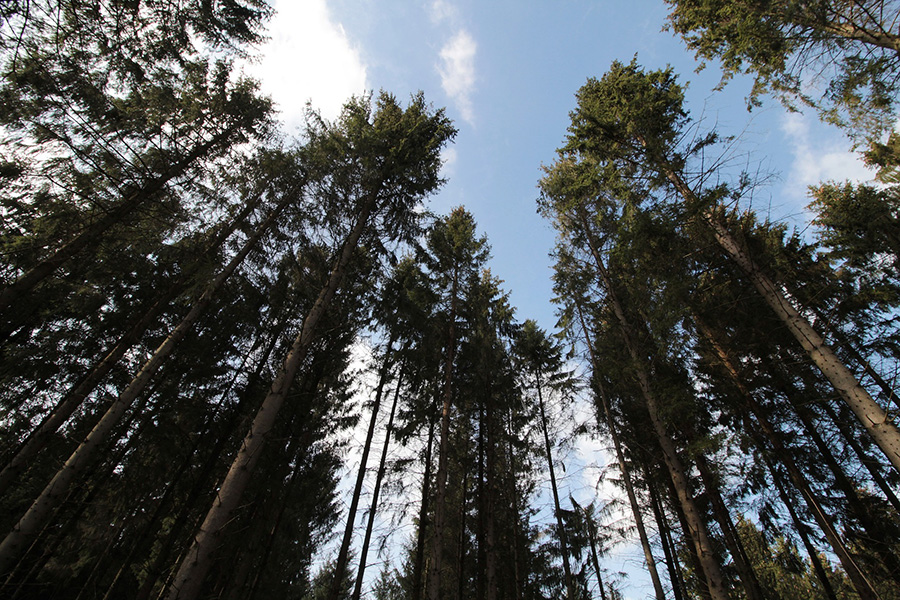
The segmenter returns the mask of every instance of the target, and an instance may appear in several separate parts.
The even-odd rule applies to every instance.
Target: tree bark
[[[712,600],[726,600],[728,596],[720,566],[716,557],[702,516],[690,492],[686,472],[672,440],[660,415],[657,399],[651,388],[649,377],[636,346],[631,326],[612,286],[612,282],[594,241],[583,211],[579,211],[579,216],[585,231],[591,253],[594,257],[595,265],[606,289],[608,299],[618,322],[629,355],[633,362],[638,385],[653,429],[660,448],[680,505],[684,512],[696,552],[707,580],[709,590]]]
[[[418,521],[418,526],[415,558],[413,572],[413,579],[412,600],[421,600],[423,591],[423,579],[425,564],[425,550],[428,514],[429,510],[432,452],[435,430],[435,423],[430,420],[428,440],[425,451],[425,471],[423,476],[421,500]]]
[[[316,335],[317,326],[343,279],[344,274],[375,205],[375,195],[370,195],[363,205],[352,230],[345,241],[327,282],[320,292],[286,358],[251,426],[232,465],[221,486],[216,498],[169,588],[167,596],[168,600],[192,600],[197,597],[206,574],[212,562],[212,556],[218,544],[218,537],[238,503],[262,452],[265,442],[297,373],[299,367]]]
[[[91,461],[114,427],[151,380],[156,371],[174,350],[213,300],[221,287],[272,224],[279,213],[292,199],[286,198],[274,209],[246,242],[240,251],[213,280],[192,307],[190,311],[162,343],[67,461],[0,545],[0,573],[5,573],[27,547],[34,536],[44,524],[53,508],[86,465]]]
[[[140,338],[161,312],[184,288],[196,270],[192,269],[187,273],[179,277],[150,307],[119,340],[113,348],[93,367],[91,371],[64,396],[38,428],[26,439],[0,473],[0,496],[4,495],[15,479],[19,477],[30,461],[45,447],[54,433],[66,422],[85,399]],[[235,229],[258,204],[258,200],[247,204],[241,212],[223,230],[219,231],[200,256],[207,256],[220,247]]]
[[[657,600],[667,600],[665,595],[653,555],[640,507],[638,503],[631,476],[626,464],[623,449],[617,431],[615,421],[611,412],[605,392],[600,381],[595,379],[598,390],[598,395],[602,406],[598,407],[598,415],[603,414],[613,442],[619,467],[622,474],[624,484],[644,555],[645,563],[653,585],[655,594]],[[589,332],[585,322],[580,303],[576,302],[576,308],[581,326],[583,331],[591,362],[595,370],[599,369],[598,361],[595,355]]]
[[[386,346],[385,356],[376,390],[375,396],[356,480],[349,508],[343,537],[335,565],[335,573],[328,593],[327,600],[338,600],[347,566],[350,547],[358,507],[366,472],[366,467],[376,425],[384,389],[392,366],[391,357],[395,336],[392,331]]]

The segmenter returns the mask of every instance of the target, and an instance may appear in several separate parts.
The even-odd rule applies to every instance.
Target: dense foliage
[[[882,169],[880,185],[828,184],[813,189],[816,235],[807,239],[742,207],[749,177],[725,185],[704,159],[721,140],[717,131],[696,134],[676,73],[617,62],[578,91],[568,136],[540,182],[539,210],[558,230],[554,274],[560,332],[552,336],[531,320],[520,321],[490,263],[490,245],[465,207],[433,216],[422,205],[441,185],[441,151],[457,134],[447,116],[416,93],[405,105],[388,93],[350,99],[333,123],[310,111],[299,139],[281,138],[270,105],[252,81],[235,76],[230,62],[262,37],[271,9],[259,0],[5,3],[0,8],[0,491],[0,596],[14,598],[337,598],[619,599],[623,583],[615,545],[639,543],[656,598],[900,599],[900,433],[896,428],[900,275],[897,138],[878,139],[896,106],[897,11],[890,2],[672,2],[671,25],[702,58],[721,58],[727,75],[748,70],[758,88],[812,103],[870,145],[867,158]],[[623,494],[576,500],[564,480],[579,435],[609,445],[606,479]],[[835,73],[824,99],[807,94],[805,72]]]

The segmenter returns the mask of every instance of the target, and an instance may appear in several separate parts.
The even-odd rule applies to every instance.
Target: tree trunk
[[[672,535],[672,531],[655,485],[648,485],[648,489],[652,508],[660,533],[661,543],[670,580],[674,600],[685,600],[685,585],[677,555],[677,550]]]
[[[636,378],[653,428],[680,505],[684,512],[697,555],[706,578],[712,600],[726,600],[728,596],[720,566],[713,550],[703,518],[691,495],[685,470],[678,455],[673,441],[666,430],[666,425],[661,419],[657,399],[651,388],[649,376],[634,341],[634,335],[630,324],[612,286],[612,282],[593,239],[584,213],[580,211],[579,217],[584,226],[591,252],[607,293],[608,298],[619,325],[629,355],[634,365]]]
[[[386,470],[386,463],[390,440],[393,430],[393,423],[403,379],[402,369],[398,377],[387,425],[385,429],[385,437],[372,496],[364,539],[360,552],[359,565],[354,590],[350,600],[360,600],[362,587],[366,568],[367,555],[376,517],[381,486]]]
[[[568,542],[562,516],[550,442],[549,437],[545,407],[543,400],[541,376],[540,370],[536,370],[535,375],[538,403],[545,453],[549,471],[554,505],[554,514],[557,522],[560,550],[563,562],[564,573],[568,600],[575,600],[575,590],[569,561]]]
[[[597,378],[598,394],[602,407],[598,407],[598,415],[603,414],[613,442],[618,463],[637,530],[644,555],[645,563],[655,591],[656,600],[667,600],[665,595],[653,555],[640,507],[638,503],[630,472],[627,467],[621,443],[602,383]],[[598,362],[594,352],[589,331],[586,325],[580,303],[576,302],[576,308],[581,326],[583,331],[591,362],[596,371],[599,367]]]
[[[205,576],[212,562],[212,556],[218,544],[218,536],[237,506],[264,447],[267,437],[284,402],[299,367],[316,335],[317,326],[341,283],[348,265],[375,205],[375,198],[373,194],[364,203],[353,228],[345,241],[327,282],[320,292],[289,352],[282,368],[272,385],[248,432],[234,461],[220,488],[215,500],[168,590],[168,600],[193,600],[198,595]]]
[[[386,346],[384,360],[378,382],[366,437],[364,444],[356,481],[348,511],[344,534],[335,565],[335,573],[328,593],[327,600],[338,600],[347,566],[350,547],[358,507],[366,472],[366,467],[377,421],[384,388],[392,367],[391,356],[396,335],[392,332]]]
[[[162,343],[67,461],[0,545],[0,573],[5,573],[28,546],[31,540],[43,525],[53,508],[82,470],[93,458],[112,430],[134,401],[145,388],[165,359],[170,355],[215,297],[217,292],[273,223],[280,212],[292,200],[288,197],[274,209],[246,242],[239,252],[212,281],[184,318]]]
[[[44,449],[54,433],[65,423],[85,399],[140,338],[166,306],[185,288],[196,269],[191,269],[176,280],[165,293],[160,296],[131,328],[79,383],[66,394],[42,423],[23,443],[0,473],[0,496],[5,494],[12,482],[18,477],[37,454]],[[217,233],[198,258],[209,255],[221,246],[235,229],[258,204],[258,200],[247,204],[243,210],[222,230]]]
[[[753,569],[747,558],[746,552],[733,524],[730,513],[720,492],[718,482],[711,469],[703,453],[698,453],[696,460],[696,465],[706,490],[713,514],[722,531],[725,543],[731,555],[747,596],[747,600],[766,600],[759,586],[759,582]]]
[[[758,266],[743,243],[729,231],[723,220],[710,208],[703,216],[705,222],[711,229],[719,245],[747,275],[758,292],[792,334],[813,362],[841,396],[891,463],[896,471],[900,474],[900,432],[885,411],[858,382],[852,372],[844,365],[822,337],[789,301],[786,295]],[[663,172],[686,202],[696,206],[699,202],[693,191],[665,161],[657,161]]]
[[[810,559],[814,571],[821,585],[828,600],[838,600],[835,591],[828,578],[817,551],[809,538],[808,526],[800,519],[793,504],[793,501],[786,492],[785,485],[775,467],[770,461],[766,459],[766,464],[783,504],[786,507]]]
[[[429,509],[432,452],[435,430],[435,423],[430,420],[428,440],[425,451],[425,471],[423,476],[422,491],[419,515],[415,558],[413,572],[413,579],[412,600],[421,600],[423,591],[423,579],[425,563],[425,550],[427,526],[427,521]]]
[[[873,600],[879,597],[842,541],[829,516],[824,512],[818,499],[809,486],[804,476],[793,460],[790,453],[784,445],[781,435],[769,420],[756,400],[740,379],[739,372],[724,348],[719,343],[712,330],[696,318],[698,325],[714,348],[719,359],[738,388],[761,431],[769,441],[779,461],[786,469],[793,484],[803,497],[811,513],[826,537],[857,592],[862,600]],[[755,429],[751,426],[750,430],[756,433]]]
[[[447,465],[448,461],[450,416],[456,345],[456,331],[455,323],[457,314],[458,292],[458,268],[454,267],[451,291],[447,355],[444,366],[445,371],[442,398],[441,422],[439,443],[438,470],[436,476],[435,513],[432,541],[432,546],[427,587],[429,600],[441,600],[441,580],[443,567],[442,556],[444,537],[446,502]]]

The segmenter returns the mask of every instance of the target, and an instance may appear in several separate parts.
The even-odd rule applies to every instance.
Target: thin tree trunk
[[[764,596],[755,573],[747,558],[746,554],[740,539],[737,535],[730,513],[720,493],[718,482],[712,471],[703,453],[698,453],[695,462],[706,490],[713,514],[722,531],[725,543],[729,551],[747,596],[748,600],[765,600]]]
[[[356,480],[349,508],[343,537],[335,565],[335,573],[328,593],[327,600],[338,600],[347,566],[350,547],[360,497],[365,478],[366,468],[377,421],[384,388],[392,366],[391,356],[396,335],[392,332],[386,346],[384,360],[376,389],[375,396]]]
[[[435,513],[432,537],[432,545],[427,586],[429,600],[441,600],[441,582],[443,567],[442,558],[445,526],[447,469],[448,461],[450,416],[456,345],[456,327],[458,283],[458,268],[454,267],[451,290],[447,355],[444,366],[445,371],[443,385],[441,419],[439,443],[438,468],[436,476]]]
[[[648,485],[648,489],[653,513],[660,532],[660,538],[671,585],[673,600],[683,600],[685,596],[685,583],[683,578],[671,529],[661,501],[655,485]]]
[[[896,470],[900,474],[900,432],[883,409],[859,383],[853,374],[842,362],[822,337],[789,301],[786,295],[758,266],[743,243],[729,231],[722,219],[711,209],[702,216],[721,247],[747,275],[758,292],[792,334],[813,362],[848,405]],[[699,201],[693,191],[666,161],[658,161],[663,172],[688,204],[697,205]]]
[[[782,440],[781,436],[769,420],[756,400],[740,379],[739,372],[724,348],[719,343],[713,332],[699,318],[695,320],[714,349],[719,359],[742,394],[749,410],[753,415],[762,432],[769,441],[780,462],[786,469],[793,484],[803,497],[811,513],[826,537],[857,592],[862,600],[878,599],[878,595],[842,541],[829,516],[824,512],[818,499],[809,486],[804,476],[793,460]]]
[[[687,476],[674,444],[661,417],[656,397],[651,388],[649,377],[635,343],[631,326],[612,286],[612,282],[593,239],[584,213],[580,211],[579,217],[585,228],[589,246],[605,288],[613,311],[620,325],[620,329],[629,355],[633,362],[638,383],[647,411],[680,505],[684,512],[697,555],[707,580],[710,595],[713,600],[726,600],[728,596],[720,566],[713,550],[703,518],[690,492]]]
[[[513,527],[513,545],[512,549],[513,557],[513,571],[515,586],[513,600],[521,600],[522,596],[522,584],[521,577],[525,569],[520,563],[521,561],[519,549],[519,521],[518,490],[516,484],[515,464],[512,441],[514,438],[512,428],[512,410],[510,409],[508,417],[507,434],[507,442],[510,470],[507,480],[510,484],[510,496],[512,500],[512,507],[515,520]]]
[[[398,377],[387,425],[385,429],[385,437],[372,496],[364,539],[360,552],[359,564],[354,589],[350,600],[360,600],[362,587],[366,568],[367,557],[377,511],[382,481],[386,471],[387,457],[391,437],[393,430],[393,423],[403,379],[403,371],[401,370]]]
[[[38,428],[26,439],[0,473],[0,496],[4,495],[13,481],[18,477],[37,454],[44,449],[54,433],[65,423],[86,398],[121,359],[140,339],[144,333],[162,311],[185,287],[197,269],[193,268],[178,278],[165,293],[160,296],[131,328],[101,360],[93,367],[91,371],[64,396]],[[253,202],[248,203],[236,217],[214,237],[202,252],[201,256],[208,256],[222,245],[239,224],[255,209],[259,202],[258,198]]]
[[[184,173],[194,161],[202,157],[228,138],[233,130],[227,129],[197,147],[189,154],[171,166],[165,173],[150,180],[140,189],[134,192],[86,228],[79,234],[21,276],[0,293],[0,311],[6,311],[7,307],[18,301],[39,283],[48,277],[58,268],[90,245],[99,241],[100,236],[127,215],[146,202],[155,194],[162,190],[168,182]],[[9,324],[3,323],[4,329]]]
[[[896,511],[900,514],[900,500],[880,472],[880,463],[871,456],[866,453],[860,445],[852,431],[849,428],[846,420],[836,413],[829,402],[822,402],[821,405],[830,419],[839,430],[848,444],[871,475],[873,480]]]
[[[815,574],[823,588],[825,594],[828,600],[838,600],[834,589],[828,578],[817,551],[809,537],[808,527],[799,517],[791,499],[788,495],[780,475],[775,467],[769,460],[765,460],[767,466],[783,504],[785,505],[806,550]]]
[[[67,461],[0,545],[0,573],[5,573],[27,547],[33,537],[42,527],[53,508],[87,463],[91,461],[114,427],[151,380],[153,376],[166,358],[170,355],[215,297],[218,291],[272,224],[282,209],[293,199],[287,196],[268,216],[224,269],[216,276],[193,306],[191,310],[162,343]]]
[[[541,374],[539,369],[534,372],[536,383],[536,388],[538,396],[538,403],[545,453],[549,471],[554,505],[554,514],[557,522],[560,550],[563,562],[564,574],[568,599],[572,600],[576,598],[569,560],[568,541],[562,518],[562,513],[559,500],[558,488],[555,473],[544,402],[542,392]]]
[[[423,580],[425,564],[425,550],[427,526],[427,521],[429,509],[432,451],[435,431],[435,423],[430,420],[428,440],[425,451],[425,471],[423,476],[421,500],[418,521],[418,527],[415,558],[413,572],[413,586],[411,600],[421,600],[423,591]]]
[[[168,600],[192,600],[197,597],[217,546],[220,533],[238,504],[262,451],[269,433],[282,406],[300,365],[316,335],[317,326],[341,283],[348,265],[375,205],[375,198],[373,194],[365,202],[352,230],[344,242],[337,260],[326,284],[321,290],[287,356],[284,364],[255,418],[203,524],[195,537],[193,545],[184,558],[168,592]]]
[[[496,499],[496,480],[498,476],[496,440],[498,436],[493,407],[493,395],[489,386],[485,411],[485,416],[487,436],[485,453],[486,471],[485,483],[486,487],[486,511],[485,548],[486,570],[485,578],[486,590],[486,600],[496,600],[499,592],[497,579],[498,563],[496,544],[496,528],[498,503]]]
[[[657,600],[667,600],[665,595],[653,555],[640,507],[638,503],[630,472],[627,467],[623,450],[618,434],[616,424],[610,409],[606,395],[601,382],[595,378],[595,382],[598,387],[598,396],[602,405],[602,413],[605,417],[614,446],[618,463],[637,530],[644,555],[645,563],[653,585],[655,594]],[[595,355],[590,335],[583,316],[581,304],[576,301],[576,308],[593,368],[599,371],[599,364]]]
[[[796,404],[795,410],[809,437],[817,447],[825,463],[834,476],[836,487],[841,490],[852,512],[865,531],[871,545],[875,552],[879,556],[888,576],[893,579],[896,583],[900,583],[900,565],[896,555],[892,552],[891,547],[893,541],[885,538],[885,529],[874,521],[873,517],[857,493],[857,484],[851,481],[833,454],[830,447],[821,436],[807,408]]]

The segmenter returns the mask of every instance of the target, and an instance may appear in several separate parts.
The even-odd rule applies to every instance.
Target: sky
[[[428,208],[441,215],[460,204],[471,212],[492,246],[491,273],[503,280],[520,322],[530,317],[551,332],[556,322],[551,279],[552,227],[535,212],[542,166],[551,164],[564,140],[577,89],[590,77],[600,78],[613,61],[636,61],[648,70],[671,66],[687,87],[687,108],[703,133],[714,128],[722,135],[738,137],[725,161],[731,177],[746,169],[764,182],[746,202],[764,216],[784,220],[801,231],[809,231],[807,187],[828,180],[866,180],[872,177],[853,152],[843,132],[821,123],[814,114],[789,113],[770,97],[751,113],[746,110],[750,81],[738,76],[721,91],[712,91],[721,79],[715,63],[697,73],[698,65],[681,40],[664,30],[668,6],[661,0],[629,0],[536,2],[531,0],[478,2],[466,0],[283,0],[274,3],[277,12],[269,27],[269,42],[259,47],[256,61],[245,69],[261,81],[262,90],[275,99],[287,134],[298,132],[307,103],[328,118],[335,119],[348,96],[384,90],[404,100],[420,90],[435,107],[445,107],[459,131],[454,144],[445,151],[443,173],[448,183],[429,201]],[[568,489],[590,491],[603,464],[603,448],[583,441],[579,447],[584,466],[568,475]],[[635,553],[621,557],[631,565],[614,566],[634,573],[628,597],[637,599],[653,593],[640,578],[641,558]]]

